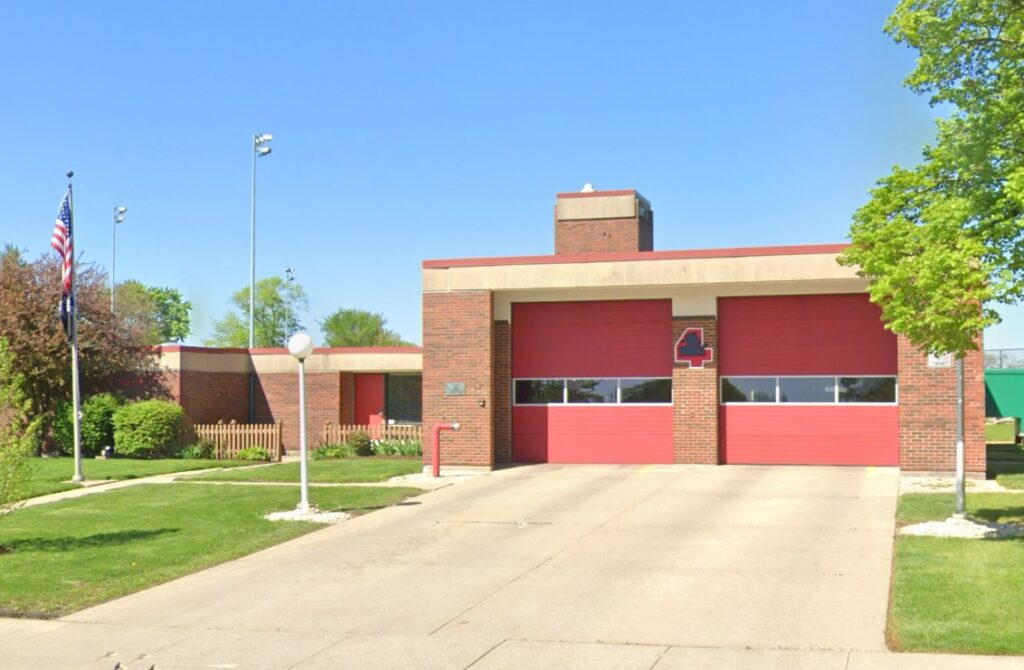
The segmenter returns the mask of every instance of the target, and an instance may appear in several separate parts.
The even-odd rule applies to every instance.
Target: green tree
[[[917,66],[904,83],[916,92],[929,95],[932,105],[948,105],[952,113],[938,121],[935,143],[925,147],[921,163],[910,169],[897,166],[872,189],[870,200],[855,213],[851,230],[852,245],[842,256],[843,263],[859,266],[860,274],[871,279],[870,294],[891,329],[907,336],[915,345],[934,353],[951,352],[960,358],[976,347],[984,328],[1000,321],[996,306],[1017,303],[1024,293],[1024,2],[1023,0],[901,0],[884,28],[895,40],[919,51]]]
[[[24,486],[31,467],[30,457],[35,447],[42,417],[31,416],[31,403],[23,390],[24,376],[15,371],[14,357],[5,340],[0,339],[0,520],[25,498]]]
[[[13,370],[22,380],[22,391],[31,402],[34,415],[42,417],[47,431],[58,407],[71,399],[70,348],[62,326],[57,316],[57,307],[60,290],[61,264],[59,256],[50,252],[32,262],[26,261],[18,249],[8,246],[0,253],[0,339],[4,339],[13,357]],[[150,369],[154,361],[138,334],[110,313],[109,288],[106,275],[94,266],[79,264],[76,275],[76,292],[78,304],[78,337],[80,349],[80,378],[83,397],[114,387],[119,376],[125,371]]]
[[[154,345],[166,342],[180,342],[188,336],[191,324],[190,317],[191,303],[185,300],[178,290],[164,287],[151,287],[135,280],[130,280],[116,285],[116,314],[124,323],[125,327],[135,331],[140,339],[150,345]]]
[[[398,333],[385,327],[387,322],[383,315],[365,310],[340,308],[319,322],[327,346],[334,347],[387,346],[403,346],[411,344],[402,339]]]
[[[254,346],[259,347],[284,347],[291,333],[302,328],[298,317],[307,305],[306,293],[296,281],[289,282],[280,277],[271,277],[258,280],[256,286],[254,320]],[[221,320],[213,322],[213,336],[203,342],[209,346],[244,348],[248,346],[249,287],[245,287],[232,294],[230,301],[232,306]]]
[[[949,105],[950,115],[937,121],[936,141],[924,148],[922,162],[910,169],[897,166],[872,189],[870,200],[853,215],[851,245],[841,258],[842,263],[858,266],[860,275],[870,279],[870,298],[879,305],[889,328],[906,336],[914,345],[933,353],[953,353],[957,357],[958,377],[962,378],[965,353],[976,349],[984,328],[1000,321],[996,306],[1018,303],[1024,292],[1024,111],[1024,0],[901,0],[884,28],[897,41],[917,50],[919,56],[914,70],[904,82],[915,92],[930,95],[931,105]],[[964,514],[963,405],[959,403],[955,513]]]

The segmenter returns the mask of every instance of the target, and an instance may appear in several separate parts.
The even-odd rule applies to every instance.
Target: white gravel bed
[[[900,482],[900,494],[913,493],[944,493],[953,492],[955,488],[955,478],[951,477],[916,476],[902,476]],[[1024,493],[1024,490],[1007,489],[994,480],[967,479],[965,483],[967,492],[984,493]]]
[[[314,507],[304,510],[297,509],[288,511],[274,512],[265,515],[266,519],[272,521],[299,521],[330,524],[334,524],[339,523],[348,519],[350,515],[344,512],[323,512]]]
[[[1012,537],[1024,535],[1024,526],[1013,524],[1004,524],[980,521],[967,517],[963,518],[951,517],[943,521],[932,521],[915,524],[903,527],[898,531],[902,535],[925,536],[972,539],[983,539],[1005,537]]]

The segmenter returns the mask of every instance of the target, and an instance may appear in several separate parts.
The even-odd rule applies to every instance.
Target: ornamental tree
[[[12,372],[20,376],[22,391],[31,403],[34,417],[42,416],[47,427],[59,406],[71,398],[70,348],[57,311],[60,292],[61,261],[55,254],[49,253],[32,262],[25,260],[18,249],[8,246],[0,252],[0,338],[6,341],[11,357]],[[123,371],[146,369],[152,365],[152,358],[145,341],[132,329],[110,312],[108,277],[95,266],[79,264],[76,273],[76,293],[78,305],[78,337],[80,349],[80,380],[83,396],[113,388],[118,377]]]
[[[1024,0],[901,0],[885,26],[888,35],[919,52],[916,67],[904,82],[913,91],[930,96],[930,103],[950,109],[948,116],[937,121],[936,141],[924,148],[921,162],[913,168],[896,167],[873,188],[870,200],[854,214],[850,234],[852,245],[841,257],[841,263],[858,266],[860,274],[870,279],[870,298],[879,305],[889,328],[908,337],[913,344],[932,353],[951,352],[961,359],[967,351],[976,349],[983,329],[1000,321],[997,306],[1016,304],[1024,293],[1024,112]]]

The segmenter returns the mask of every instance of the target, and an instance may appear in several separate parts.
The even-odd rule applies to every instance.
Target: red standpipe
[[[438,423],[433,428],[432,455],[432,474],[435,478],[440,477],[440,434],[442,430],[449,430],[458,431],[460,427],[459,422],[452,422],[450,423]]]

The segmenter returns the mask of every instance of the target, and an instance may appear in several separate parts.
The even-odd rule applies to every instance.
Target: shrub
[[[215,445],[210,440],[198,440],[195,444],[184,447],[177,454],[179,458],[186,459],[214,459],[216,450]]]
[[[351,458],[357,455],[355,449],[349,444],[331,444],[327,445],[322,445],[314,449],[311,453],[311,458],[314,460],[337,459],[344,458]]]
[[[399,440],[372,440],[372,446],[373,452],[379,456],[422,456],[422,451],[421,444],[418,440],[408,439],[403,439]]]
[[[271,461],[270,453],[265,448],[257,446],[250,446],[250,447],[242,449],[235,453],[233,459],[238,460]]]
[[[80,424],[82,453],[85,457],[97,456],[105,446],[114,446],[114,428],[113,417],[115,413],[123,404],[121,400],[109,393],[103,393],[86,397],[81,406],[82,415]],[[69,401],[60,407],[53,426],[54,436],[59,452],[66,455],[72,454],[74,449],[73,416],[73,405]]]
[[[368,433],[364,431],[354,431],[349,435],[348,443],[358,456],[369,456],[373,455],[372,446],[372,442]]]
[[[113,418],[116,450],[120,455],[139,458],[149,458],[166,457],[175,451],[180,443],[184,426],[184,411],[175,403],[155,399],[128,404],[117,410]]]

